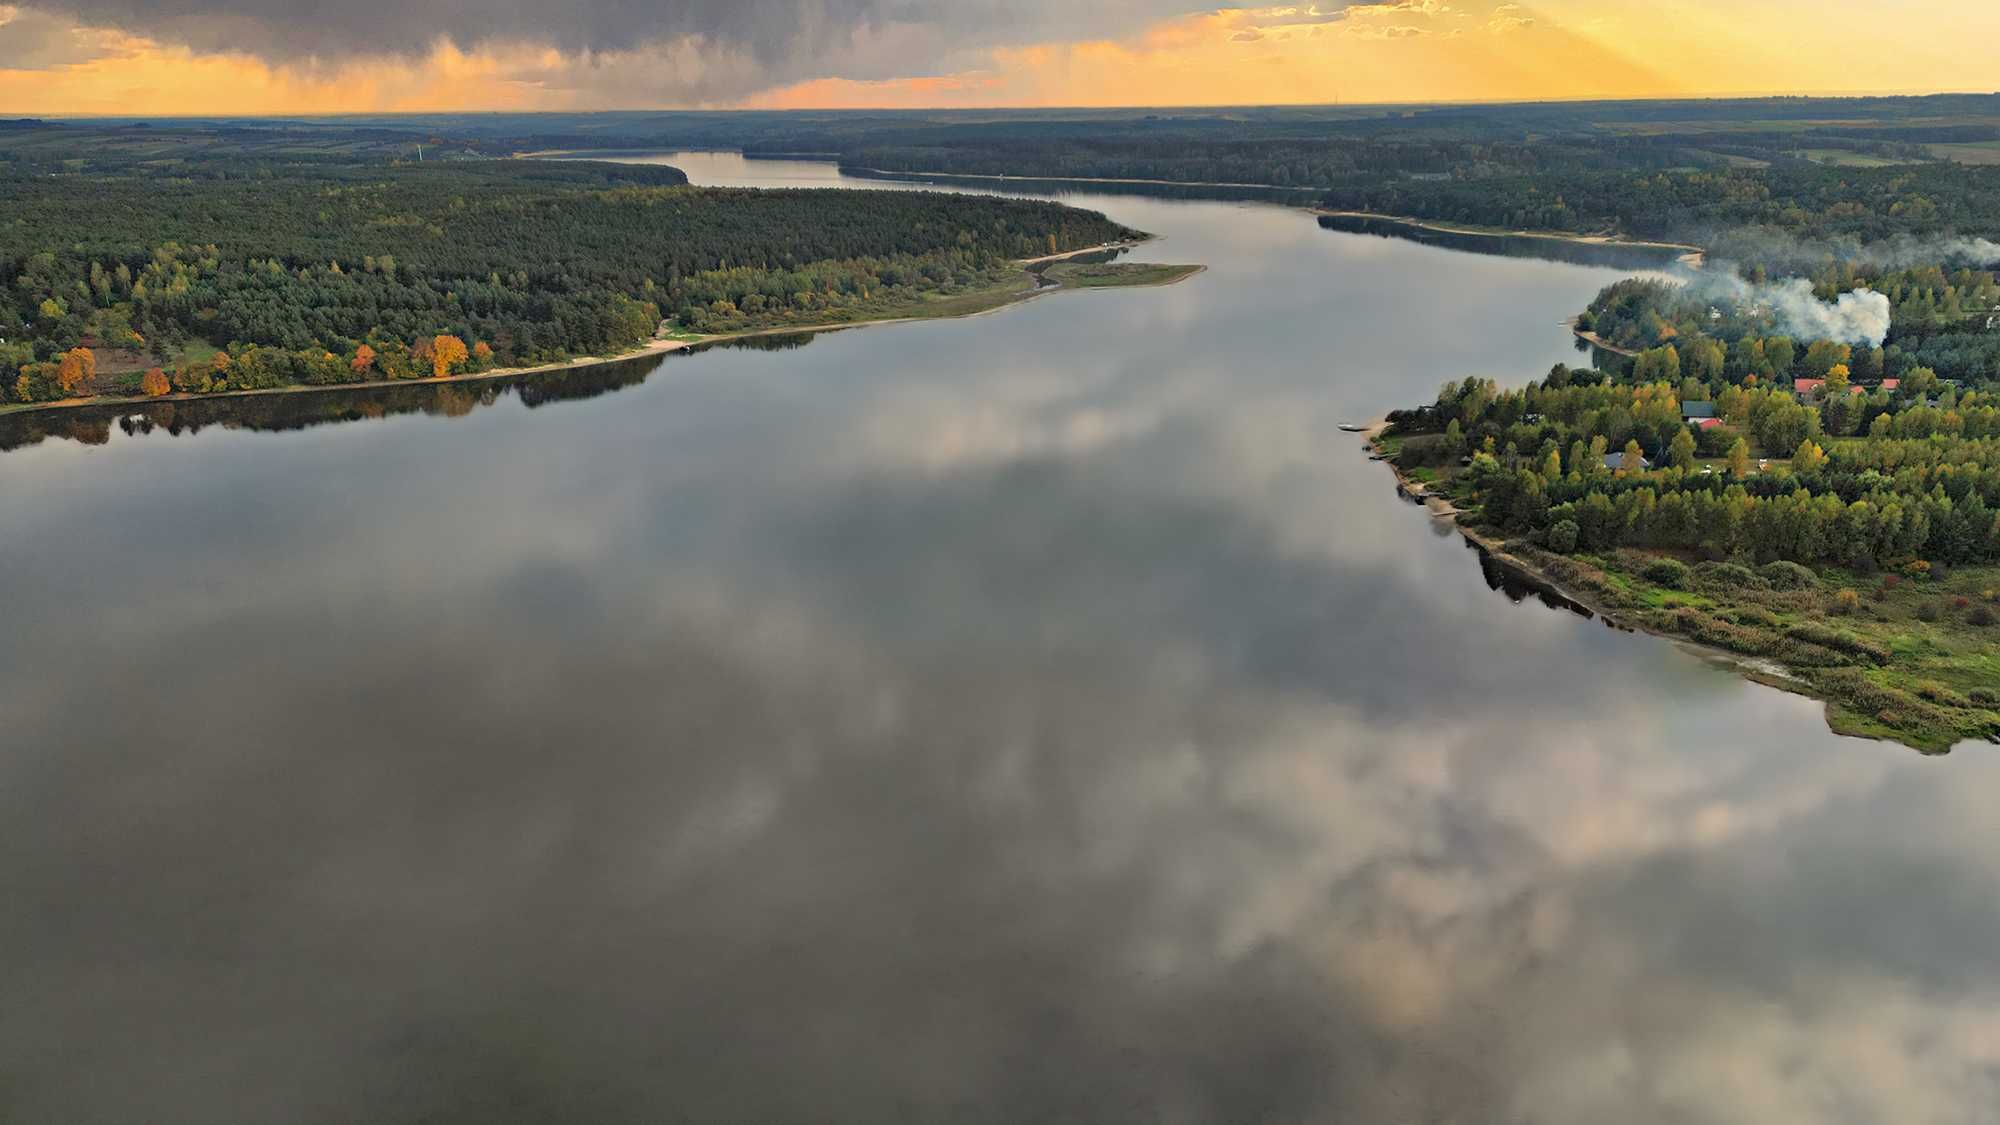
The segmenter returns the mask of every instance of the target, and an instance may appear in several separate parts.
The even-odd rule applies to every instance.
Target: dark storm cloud
[[[6,6],[0,4],[0,69],[40,69],[83,62],[107,53],[99,37],[76,29],[68,20],[40,12],[16,10],[10,14]]]
[[[940,45],[949,48],[1128,31],[1146,22],[1195,10],[1186,0],[1118,0],[1086,6],[1049,0],[971,0],[671,0],[449,0],[420,4],[373,0],[327,3],[322,0],[60,0],[35,7],[68,15],[87,25],[116,27],[207,50],[245,50],[275,58],[298,56],[340,57],[363,52],[418,52],[442,35],[463,46],[492,41],[533,41],[576,51],[599,51],[694,37],[743,50],[765,64],[796,59],[871,30],[898,24],[936,29]],[[912,68],[921,71],[926,60],[910,59]]]

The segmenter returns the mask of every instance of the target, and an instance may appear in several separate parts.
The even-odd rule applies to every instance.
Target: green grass
[[[1985,592],[2000,589],[2000,567],[1958,568],[1941,580],[1899,578],[1894,583],[1829,567],[1819,572],[1819,585],[1801,591],[1720,584],[1697,567],[1688,590],[1666,589],[1639,576],[1657,553],[1625,550],[1606,556],[1559,557],[1523,545],[1517,552],[1557,581],[1635,626],[1782,665],[1795,679],[1793,685],[1827,700],[1829,724],[1839,733],[1894,740],[1927,752],[1943,752],[1959,742],[2000,736],[2000,597],[1988,602]],[[1862,595],[1858,609],[1843,611],[1837,595],[1848,588]],[[1979,624],[1981,606],[1996,623]]]
[[[187,366],[199,364],[209,361],[222,350],[204,341],[197,340],[187,343],[176,351],[163,366],[179,370]]]
[[[1165,285],[1176,283],[1201,271],[1202,266],[1147,263],[1089,263],[1058,261],[1044,268],[1044,276],[1065,286],[1084,289]]]

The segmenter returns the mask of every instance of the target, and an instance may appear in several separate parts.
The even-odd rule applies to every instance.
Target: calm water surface
[[[1139,256],[1213,267],[1174,289],[1060,294],[981,319],[839,333],[790,350],[721,349],[524,388],[424,389],[217,413],[85,426],[86,442],[13,431],[0,480],[0,1122],[1041,1122],[1976,1123],[2000,1112],[2000,754],[1975,745],[1940,760],[1828,735],[1815,704],[1740,682],[1666,645],[1488,590],[1473,554],[1394,497],[1388,475],[1338,430],[1471,372],[1521,381],[1574,354],[1559,321],[1618,273],[1325,231],[1301,211],[1089,196],[1078,201],[1165,237]],[[676,157],[701,182],[838,182],[830,168]]]

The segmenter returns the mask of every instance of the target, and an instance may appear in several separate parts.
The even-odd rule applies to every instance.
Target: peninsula
[[[1823,699],[1836,732],[1895,740],[1932,753],[2000,733],[2000,389],[1994,378],[2000,339],[1962,311],[2000,306],[2000,285],[1991,271],[1931,265],[1880,267],[1848,262],[1778,282],[1745,275],[1714,283],[1734,294],[1637,278],[1608,288],[1578,320],[1628,353],[1599,352],[1602,369],[1555,368],[1542,380],[1511,390],[1477,378],[1447,385],[1434,403],[1395,413],[1369,437],[1376,454],[1394,467],[1405,493],[1428,503],[1495,558],[1619,623],[1724,653],[1752,679]]]
[[[536,373],[753,335],[824,330],[980,313],[1063,289],[1158,284],[1184,279],[1197,268],[1112,261],[1146,236],[1091,212],[1050,202],[928,192],[692,188],[676,168],[479,160],[421,164],[378,156],[266,157],[253,177],[224,154],[199,149],[175,161],[98,155],[88,164],[37,161],[33,130],[0,137],[11,222],[0,223],[0,340],[0,411]]]

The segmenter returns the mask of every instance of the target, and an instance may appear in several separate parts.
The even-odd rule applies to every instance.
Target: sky
[[[1193,8],[1184,0],[339,0],[8,0],[0,3],[0,115],[267,114],[472,110],[1190,105],[1521,100],[1611,97],[1990,91],[2000,87],[2000,5],[1987,0],[1466,0],[1409,0],[1288,7]]]

